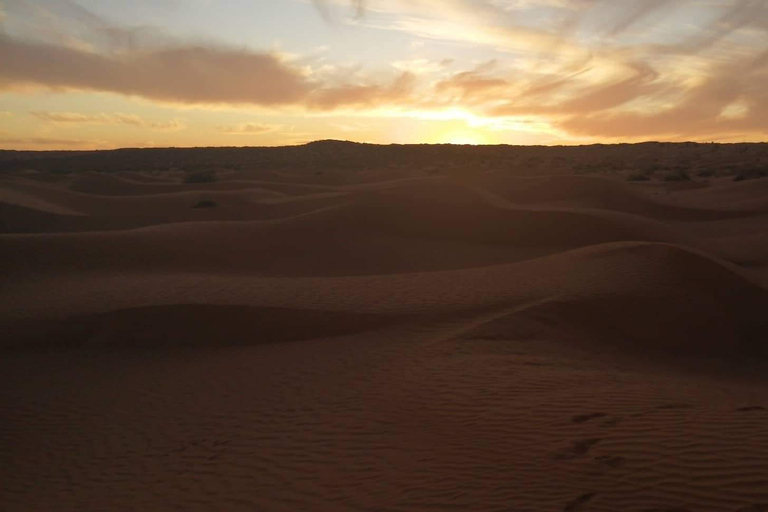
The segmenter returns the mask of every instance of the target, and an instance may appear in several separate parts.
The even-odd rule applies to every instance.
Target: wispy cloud
[[[6,137],[0,136],[0,147],[17,149],[22,148],[28,148],[32,149],[54,147],[73,149],[91,149],[93,148],[106,149],[114,147],[112,144],[100,141],[51,137]]]
[[[218,128],[220,132],[231,135],[253,135],[269,133],[281,129],[282,127],[278,125],[271,125],[255,123],[243,123],[233,126],[221,126]]]
[[[289,115],[329,116],[354,112],[370,115],[457,114],[486,119],[496,126],[547,126],[565,136],[612,138],[731,136],[738,133],[768,134],[768,52],[768,0],[367,0],[312,0],[320,15],[335,25],[353,18],[361,30],[378,29],[405,34],[415,41],[431,40],[452,51],[443,56],[423,50],[424,45],[407,44],[408,53],[370,65],[363,62],[334,62],[307,49],[305,55],[291,56],[251,47],[175,38],[155,28],[120,26],[103,19],[70,0],[5,0],[10,16],[26,15],[28,32],[0,30],[0,92],[33,88],[57,91],[98,91],[157,102],[191,106],[261,107]],[[34,111],[37,121],[61,125],[114,124],[160,131],[182,130],[184,123],[178,120],[147,120],[131,114]],[[254,135],[277,131],[276,126],[253,122],[232,126],[212,126],[219,134]],[[469,50],[474,58],[444,59]],[[337,4],[344,4],[346,19],[334,13]]]
[[[63,112],[31,111],[30,114],[41,121],[64,125],[126,125],[155,130],[160,131],[179,131],[185,129],[186,125],[183,121],[176,119],[165,121],[160,121],[148,120],[134,114],[118,113],[96,113],[88,114],[73,112]]]
[[[0,35],[0,60],[4,63],[0,71],[0,82],[7,87],[14,85],[34,85],[60,89],[103,91],[169,102],[188,103],[245,103],[261,105],[276,105],[296,102],[307,94],[309,85],[299,71],[288,66],[273,55],[242,50],[196,46],[166,48],[132,53],[102,54],[48,44],[24,42]]]

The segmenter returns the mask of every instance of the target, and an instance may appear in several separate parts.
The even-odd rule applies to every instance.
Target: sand
[[[510,168],[468,161],[447,172],[432,172],[449,148],[422,148],[432,160],[409,148],[334,148],[337,158],[361,159],[370,150],[385,164],[354,170],[338,165],[317,145],[296,156],[296,168],[220,165],[213,183],[188,184],[182,170],[156,171],[140,152],[135,160],[147,166],[106,172],[9,171],[0,175],[0,376],[0,479],[0,510],[9,510],[475,511],[754,512],[768,510],[768,228],[767,178],[736,182],[728,176],[687,182],[627,182],[626,173],[577,174],[600,151],[633,159],[696,156],[696,147],[639,145],[580,149],[550,173],[545,169],[563,149],[534,149],[544,167],[529,166],[514,148],[495,148],[499,161],[521,162]],[[415,160],[406,165],[385,151],[404,152]]]

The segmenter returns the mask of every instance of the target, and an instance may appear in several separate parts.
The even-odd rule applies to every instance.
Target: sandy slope
[[[515,204],[524,205],[530,204],[610,210],[670,221],[675,220],[702,221],[748,216],[767,211],[767,203],[750,202],[747,198],[730,193],[731,186],[718,187],[717,191],[695,189],[683,195],[677,195],[671,200],[667,195],[651,194],[627,183],[608,178],[588,176],[560,176],[521,178],[495,173],[482,175],[474,180],[478,185],[507,199]],[[723,197],[729,197],[729,201],[723,201]]]
[[[0,500],[2,510],[221,510],[414,511],[433,510],[757,512],[768,509],[768,315],[768,290],[762,272],[768,261],[763,179],[743,184],[720,180],[681,189],[584,176],[515,177],[500,171],[434,178],[400,168],[344,173],[220,171],[218,183],[188,185],[179,173],[74,173],[58,180],[19,175],[0,178],[1,347]],[[190,208],[203,198],[219,204],[209,209]]]

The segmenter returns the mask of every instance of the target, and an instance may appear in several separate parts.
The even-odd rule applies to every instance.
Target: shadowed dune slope
[[[540,329],[554,339],[585,339],[611,347],[626,347],[670,353],[687,350],[735,355],[763,353],[767,326],[763,313],[768,305],[768,294],[733,266],[680,247],[663,244],[623,243],[595,246],[519,263],[447,272],[339,278],[313,278],[283,279],[240,276],[185,274],[152,275],[96,272],[8,284],[2,305],[10,322],[95,314],[141,306],[193,303],[339,311],[370,314],[427,315],[497,309],[502,314],[511,307],[511,322],[488,324],[484,335],[513,338],[526,335],[525,328]]]
[[[67,206],[68,201],[61,201],[61,192],[53,189],[28,182],[28,186],[17,186],[15,181],[7,180],[0,180],[0,203],[57,215],[82,215],[82,205],[78,205],[74,208]]]
[[[564,208],[515,208],[492,205],[486,197],[472,189],[450,181],[432,181],[405,185],[397,188],[372,192],[355,206],[351,217],[381,230],[406,236],[474,239],[489,243],[512,243],[523,246],[542,246],[566,248],[616,241],[653,241],[678,242],[687,238],[681,233],[677,233],[658,222],[620,213]]]
[[[658,222],[631,215],[593,210],[514,209],[493,206],[484,196],[457,184],[433,182],[407,185],[387,190],[361,193],[339,205],[284,219],[264,222],[216,223],[192,223],[158,226],[129,231],[74,234],[30,235],[7,235],[0,238],[0,243],[6,249],[0,259],[10,274],[27,272],[44,255],[46,266],[39,268],[46,273],[99,268],[114,270],[246,272],[285,275],[353,275],[447,269],[520,260],[580,247],[618,241],[641,241],[679,243],[706,248],[706,244],[692,239]],[[458,248],[456,244],[470,246],[469,251]]]
[[[89,315],[76,316],[58,320],[21,322],[6,325],[6,339],[11,340],[4,346],[21,349],[36,347],[69,348],[90,346],[158,348],[176,346],[221,346],[254,345],[347,335],[391,325],[393,320],[384,315],[242,306],[222,306],[200,304],[149,306]]]
[[[530,205],[534,204],[578,208],[600,209],[626,213],[663,220],[703,221],[745,216],[752,212],[729,211],[730,205],[704,201],[681,205],[664,201],[662,196],[654,196],[650,192],[637,189],[628,184],[609,178],[582,176],[559,176],[522,178],[495,173],[481,176],[472,181],[477,185],[506,199],[516,205]],[[688,192],[692,195],[702,192],[697,190]]]
[[[88,194],[110,196],[123,196],[165,194],[189,191],[224,191],[239,190],[253,186],[252,182],[242,181],[218,181],[207,183],[146,183],[129,180],[113,175],[101,173],[86,173],[82,176],[76,177],[68,186],[68,190]]]
[[[179,181],[170,175],[172,173],[161,173],[159,172],[150,174],[142,172],[132,171],[119,171],[114,174],[127,181],[142,183],[174,183]]]
[[[501,340],[519,338],[555,339],[598,345],[616,353],[631,349],[640,353],[684,354],[702,356],[765,357],[768,353],[768,318],[764,313],[768,307],[768,292],[739,273],[703,255],[672,246],[652,244],[624,248],[622,264],[634,266],[636,273],[630,277],[617,275],[599,291],[595,289],[569,290],[523,307],[479,327],[468,336]],[[612,269],[606,269],[604,278],[612,274]]]
[[[641,186],[624,182],[625,163],[639,169],[683,169],[687,158],[717,177],[732,156],[759,161],[757,149],[663,144],[570,148],[389,148],[330,142],[299,148],[95,152],[20,163],[0,178],[0,437],[0,508],[10,512],[35,510],[338,511],[757,512],[768,509],[768,275],[764,179],[734,185],[731,177],[706,180],[692,167],[693,182],[670,185],[660,174]],[[194,185],[180,183],[194,169],[215,169],[218,182]],[[606,170],[610,178],[556,175],[575,168]],[[177,170],[147,175],[133,170],[168,168],[171,161]],[[507,172],[549,175],[545,178],[513,178]],[[80,167],[115,172],[82,174]],[[217,206],[193,208],[204,199]]]
[[[279,193],[257,189],[206,192],[190,191],[138,196],[107,196],[84,194],[62,189],[31,184],[5,181],[0,184],[0,204],[4,210],[3,221],[0,227],[4,233],[55,233],[89,231],[110,231],[181,222],[222,221],[235,221],[285,218],[334,205],[344,198],[341,194],[326,194],[289,197]],[[214,203],[212,207],[204,208],[197,207],[202,201]]]
[[[749,211],[763,214],[768,213],[768,178],[756,179],[734,182],[727,178],[725,182],[719,182],[712,186],[686,191],[670,196],[661,196],[662,199],[671,200],[682,206],[697,208],[729,209],[734,210]]]
[[[163,183],[140,182],[110,174],[98,173],[84,173],[84,175],[76,177],[66,186],[69,190],[86,194],[112,196],[128,196],[162,194],[168,194],[187,191],[229,191],[247,189],[263,189],[289,195],[300,195],[333,191],[336,187],[317,184],[295,183],[287,183],[271,180],[245,180],[241,174],[225,174],[215,181],[206,183],[183,183],[179,182]]]
[[[189,199],[180,202],[178,198],[203,197],[208,195],[238,198],[249,201],[284,198],[284,194],[268,190],[264,190],[254,186],[244,187],[232,187],[232,190],[219,190],[182,186],[170,188],[162,192],[139,194],[111,195],[80,192],[65,188],[44,184],[40,184],[17,179],[0,181],[0,187],[11,197],[14,192],[20,195],[28,195],[40,198],[48,202],[79,212],[87,214],[104,214],[140,205],[159,211],[172,212],[174,208],[189,204]]]

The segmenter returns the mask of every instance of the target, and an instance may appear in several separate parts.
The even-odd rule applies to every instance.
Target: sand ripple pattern
[[[763,183],[631,184],[616,178],[555,173],[529,176],[503,168],[451,170],[393,165],[356,171],[310,167],[217,169],[215,183],[185,184],[183,171],[21,172],[0,174],[0,511],[103,511],[110,510],[259,511],[768,512],[768,248],[764,239],[767,214]],[[321,146],[313,147],[322,162],[335,161]],[[192,208],[203,199],[217,204],[210,208]]]

